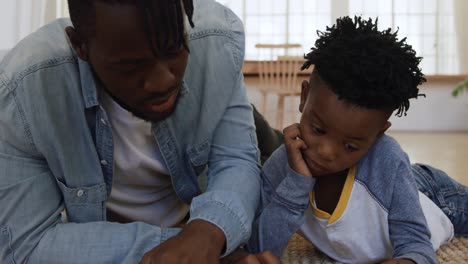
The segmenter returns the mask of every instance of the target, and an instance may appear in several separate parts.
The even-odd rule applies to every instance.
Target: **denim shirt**
[[[180,231],[176,228],[161,228],[140,222],[122,224],[106,222],[106,202],[112,188],[113,166],[113,149],[112,130],[106,114],[99,101],[96,84],[88,63],[79,59],[72,49],[64,31],[71,21],[62,19],[45,26],[22,41],[6,55],[0,66],[0,263],[137,263],[146,252]],[[186,27],[189,39],[190,53],[181,94],[174,113],[168,118],[152,125],[152,131],[170,173],[174,189],[181,200],[191,204],[190,220],[204,219],[221,228],[226,236],[226,255],[249,238],[253,219],[258,202],[260,186],[258,152],[251,106],[248,101],[241,71],[244,54],[244,36],[242,23],[231,11],[211,0],[195,1],[194,28]],[[207,191],[202,192],[198,179],[201,174],[207,174]]]

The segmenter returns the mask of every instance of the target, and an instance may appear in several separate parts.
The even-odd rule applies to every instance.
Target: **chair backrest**
[[[268,89],[274,92],[290,93],[293,94],[300,92],[300,86],[297,82],[297,75],[304,61],[303,55],[301,57],[302,47],[300,44],[257,44],[256,47],[259,55],[258,62],[258,67],[260,82],[261,89]]]

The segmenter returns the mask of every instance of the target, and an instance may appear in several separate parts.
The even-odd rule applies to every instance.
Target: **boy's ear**
[[[89,57],[88,50],[86,43],[83,37],[72,27],[67,27],[65,30],[68,37],[73,47],[79,58],[85,61],[88,61]]]
[[[302,114],[306,101],[307,97],[309,93],[309,82],[306,80],[304,80],[301,85],[301,96],[300,101],[299,110]]]
[[[380,136],[386,132],[391,126],[392,125],[390,121],[387,121],[380,131],[378,135],[379,136]]]

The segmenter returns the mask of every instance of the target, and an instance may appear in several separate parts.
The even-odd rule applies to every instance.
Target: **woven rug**
[[[335,264],[339,263],[331,259],[313,247],[311,243],[307,241],[299,235],[294,235],[289,242],[288,247],[282,259],[284,264]],[[454,238],[451,242],[438,249],[436,253],[439,263],[456,264],[468,263],[468,238]]]

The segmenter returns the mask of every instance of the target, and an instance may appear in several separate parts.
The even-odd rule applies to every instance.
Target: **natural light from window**
[[[246,60],[256,60],[258,56],[254,44],[261,43],[298,43],[303,45],[304,52],[308,51],[314,44],[317,37],[316,30],[325,30],[326,26],[334,24],[336,18],[345,15],[361,15],[379,19],[379,28],[382,30],[387,28],[398,29],[400,38],[407,37],[408,43],[412,45],[419,55],[424,58],[421,65],[425,74],[456,74],[458,70],[458,57],[454,17],[453,0],[378,0],[333,0],[327,1],[307,0],[218,0],[230,8],[244,21],[246,34]]]

